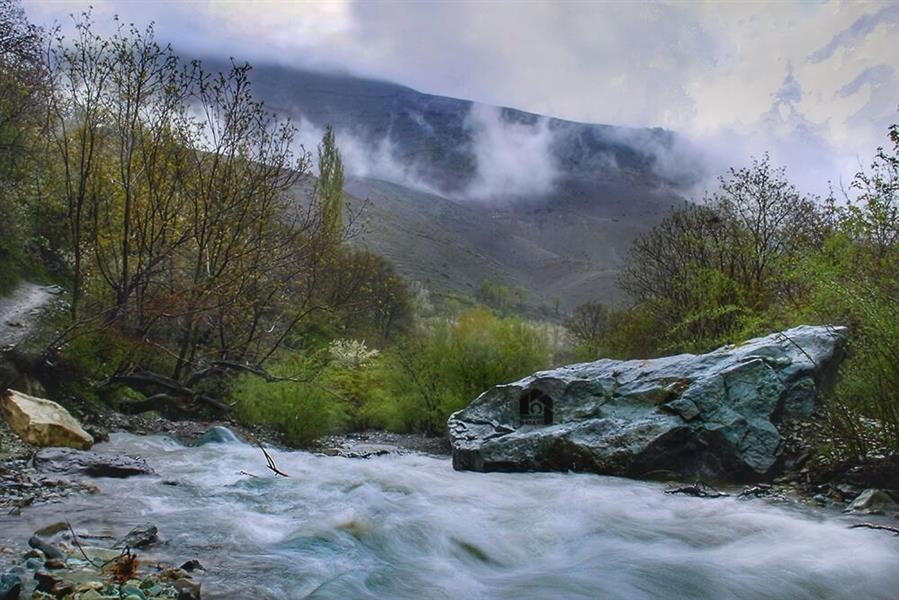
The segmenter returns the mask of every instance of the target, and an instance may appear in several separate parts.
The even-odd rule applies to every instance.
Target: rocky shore
[[[198,560],[185,561],[180,567],[143,561],[140,551],[159,541],[157,527],[149,525],[132,530],[119,540],[109,540],[83,532],[77,533],[68,522],[60,522],[38,530],[28,541],[29,549],[17,557],[7,550],[4,561],[13,563],[0,571],[0,600],[17,600],[24,597],[33,600],[63,599],[68,600],[148,600],[154,598],[164,598],[182,600],[200,600],[201,583],[195,575],[203,570]]]

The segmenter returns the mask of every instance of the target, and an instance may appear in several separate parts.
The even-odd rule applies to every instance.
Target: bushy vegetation
[[[680,352],[700,352],[801,323],[845,324],[851,328],[850,354],[841,371],[839,382],[825,409],[836,441],[844,455],[862,456],[885,446],[899,450],[899,274],[899,128],[894,125],[889,132],[890,148],[879,148],[873,166],[855,176],[850,195],[820,201],[803,195],[790,184],[783,169],[772,168],[767,156],[744,169],[734,170],[720,180],[718,191],[698,204],[684,205],[636,242],[620,281],[633,303],[621,309],[589,304],[578,308],[568,323],[583,360],[600,357],[641,358]]]
[[[253,377],[245,377],[231,392],[240,416],[253,423],[276,423],[293,442],[304,443],[330,431],[381,428],[404,432],[443,433],[448,414],[465,406],[481,392],[493,385],[522,377],[552,363],[548,350],[554,346],[543,328],[516,317],[499,317],[487,309],[473,309],[452,318],[436,318],[423,323],[417,330],[382,351],[369,349],[362,341],[336,340],[316,353],[316,360],[299,365],[293,357],[278,365],[277,371],[289,379],[270,384]]]
[[[495,384],[517,379],[551,363],[550,342],[539,328],[517,317],[497,317],[487,309],[473,309],[454,318],[438,319],[426,324],[419,335],[410,337],[394,347],[384,358],[388,374],[388,389],[396,404],[393,426],[406,430],[434,433],[441,432],[450,413],[463,407],[483,391]]]

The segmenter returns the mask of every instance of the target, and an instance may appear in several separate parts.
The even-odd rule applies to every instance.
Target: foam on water
[[[80,530],[117,536],[140,522],[156,523],[165,541],[150,556],[171,561],[198,557],[210,573],[204,580],[204,598],[779,598],[897,598],[899,587],[899,539],[872,530],[850,530],[840,514],[727,498],[707,500],[664,495],[659,484],[588,475],[562,474],[483,474],[452,471],[449,459],[414,455],[355,460],[293,452],[273,452],[279,467],[292,476],[288,479],[270,477],[259,449],[239,444],[213,444],[189,449],[165,438],[117,434],[97,451],[143,455],[162,476],[100,481],[101,494],[26,510],[21,518],[0,517],[0,543],[21,542],[32,531],[64,516]]]

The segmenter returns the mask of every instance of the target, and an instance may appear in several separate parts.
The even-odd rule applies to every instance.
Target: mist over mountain
[[[708,176],[700,153],[673,132],[661,129],[639,129],[573,122],[516,110],[421,93],[401,85],[344,75],[262,65],[250,72],[256,94],[274,111],[296,122],[304,148],[313,151],[326,124],[332,124],[348,170],[347,193],[359,200],[367,199],[365,244],[391,259],[409,279],[424,283],[436,293],[475,295],[483,281],[527,289],[524,306],[532,311],[567,310],[589,300],[617,301],[621,296],[614,282],[632,239],[652,226]]]

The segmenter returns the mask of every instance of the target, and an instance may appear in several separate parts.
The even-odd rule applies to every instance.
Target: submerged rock
[[[123,538],[117,543],[117,547],[145,548],[158,542],[158,528],[154,525],[150,524],[146,524],[134,528]]]
[[[45,448],[36,453],[33,460],[34,466],[42,472],[71,475],[82,474],[94,477],[103,477],[124,478],[137,475],[154,474],[153,470],[144,459],[125,455],[111,456],[89,451],[81,451],[64,448]]]
[[[29,546],[34,549],[41,551],[44,556],[49,559],[62,559],[66,556],[58,547],[44,540],[37,535],[33,535],[28,541]]]
[[[493,387],[447,421],[455,469],[483,471],[584,471],[633,477],[659,475],[745,481],[767,479],[779,469],[783,446],[778,424],[810,416],[820,390],[830,386],[842,355],[845,327],[803,326],[699,355],[686,354],[649,360],[616,361],[607,359],[541,372],[514,383]]]
[[[229,429],[223,426],[214,426],[204,433],[193,445],[193,446],[197,447],[212,443],[242,443],[240,439]]]
[[[12,430],[27,442],[36,446],[61,446],[87,450],[93,445],[94,440],[71,415],[65,408],[52,401],[27,395],[13,390],[8,390],[0,396],[0,410]]]

